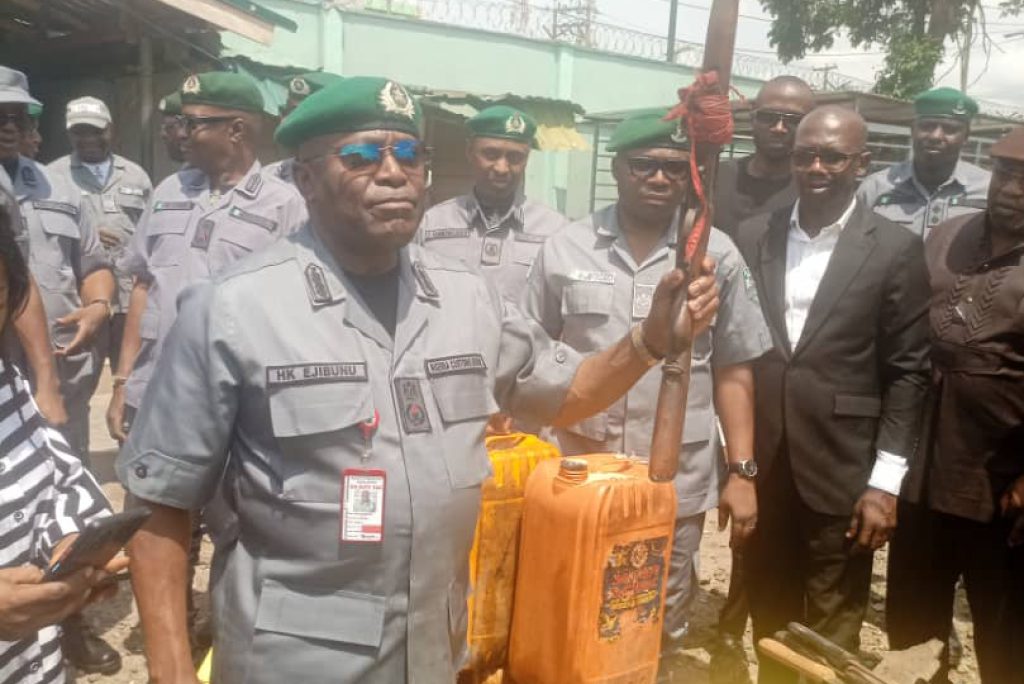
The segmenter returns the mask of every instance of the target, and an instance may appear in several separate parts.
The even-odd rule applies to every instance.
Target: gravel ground
[[[709,652],[718,611],[724,602],[728,586],[730,559],[727,534],[718,532],[715,526],[717,514],[708,514],[701,556],[699,593],[696,599],[690,647],[680,657],[671,677],[673,684],[706,684]],[[113,601],[89,609],[88,616],[107,641],[123,655],[123,669],[114,676],[78,676],[77,682],[101,682],[113,684],[145,684],[147,680],[137,613],[126,585]],[[124,493],[111,470],[116,447],[105,432],[104,415],[109,398],[109,377],[105,376],[93,401],[92,422],[93,461],[97,475],[116,508],[121,508]],[[862,632],[862,651],[877,654],[886,648],[884,626],[885,551],[876,555],[870,608]],[[960,591],[954,622],[964,644],[964,656],[960,669],[951,676],[952,684],[979,684],[973,645],[973,630],[964,594]],[[208,584],[211,547],[208,542],[203,545],[201,561],[196,573],[195,588],[201,592],[200,606],[201,620],[208,612],[205,590]],[[746,638],[751,675],[757,676],[749,629]]]

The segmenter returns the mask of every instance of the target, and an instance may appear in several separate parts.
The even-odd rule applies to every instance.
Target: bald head
[[[866,121],[860,114],[851,109],[835,105],[828,105],[815,109],[804,118],[797,131],[797,146],[804,146],[801,141],[806,138],[814,137],[819,138],[823,135],[841,139],[848,151],[860,151],[865,147],[868,134]]]
[[[785,101],[787,110],[798,111],[803,114],[808,113],[814,106],[814,97],[813,92],[808,84],[795,76],[784,75],[775,78],[765,83],[759,91],[754,101],[754,108],[772,108],[780,101]]]

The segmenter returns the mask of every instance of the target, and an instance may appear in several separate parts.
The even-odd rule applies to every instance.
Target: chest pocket
[[[145,228],[149,251],[149,264],[155,267],[180,265],[182,257],[182,252],[185,248],[184,236],[192,220],[194,204],[190,200],[180,202],[161,202],[153,211]]]
[[[369,384],[365,380],[358,382],[335,382],[270,388],[269,404],[273,433],[279,444],[274,463],[269,464],[280,481],[281,497],[295,501],[340,504],[340,474],[345,468],[361,466],[365,445],[359,424],[373,418],[372,396]]]
[[[522,235],[516,234],[513,241],[513,259],[515,263],[527,266],[532,265],[544,241],[541,236],[527,235]]]
[[[451,486],[455,489],[478,486],[490,475],[490,465],[484,448],[465,449],[468,444],[482,445],[483,434],[487,418],[499,410],[489,384],[485,369],[451,373],[431,372],[431,365],[445,360],[426,361],[430,388],[443,425],[444,459]],[[476,354],[465,356],[476,358]]]
[[[228,211],[228,219],[219,222],[218,228],[214,232],[214,239],[229,243],[250,252],[262,248],[271,242],[278,234],[278,223],[275,219],[247,211],[241,207],[233,206]]]
[[[34,274],[40,286],[51,291],[63,291],[69,289],[74,289],[75,279],[72,267],[72,257],[76,254],[81,235],[78,225],[78,209],[73,205],[61,202],[40,200],[32,202],[30,210],[38,223],[42,239],[37,242],[30,237],[30,253],[34,268]]]
[[[562,309],[563,316],[586,315],[598,315],[607,316],[611,314],[613,306],[614,291],[612,283],[587,282],[583,281],[571,281],[565,289],[563,294]]]
[[[145,192],[142,188],[127,186],[120,187],[116,196],[116,204],[125,215],[127,215],[133,224],[137,224],[138,221],[146,207],[146,199]]]

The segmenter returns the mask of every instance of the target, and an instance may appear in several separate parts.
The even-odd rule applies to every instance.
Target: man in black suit
[[[838,107],[823,107],[808,114],[798,128],[792,166],[800,194],[796,204],[748,221],[739,231],[741,249],[751,269],[776,348],[755,363],[759,526],[749,545],[747,575],[755,638],[770,635],[790,621],[801,621],[849,650],[856,651],[869,594],[873,551],[886,544],[896,523],[896,498],[918,437],[922,404],[928,383],[928,281],[921,240],[856,202],[857,179],[867,169],[866,125],[858,113]],[[762,659],[759,682],[796,682],[796,676]]]

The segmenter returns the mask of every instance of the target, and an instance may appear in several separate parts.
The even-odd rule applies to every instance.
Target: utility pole
[[[970,65],[972,46],[974,34],[974,15],[977,9],[976,4],[972,2],[968,5],[969,11],[967,15],[966,24],[964,28],[964,37],[960,54],[960,90],[966,94],[970,78]]]
[[[834,63],[820,67],[814,67],[812,70],[816,72],[823,72],[822,89],[823,91],[827,91],[831,90],[831,86],[829,76],[830,73],[838,68]]]
[[[675,49],[677,29],[678,5],[678,0],[670,0],[670,7],[668,33],[667,49],[666,62],[675,63]]]

